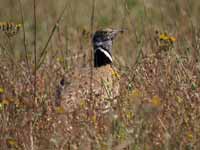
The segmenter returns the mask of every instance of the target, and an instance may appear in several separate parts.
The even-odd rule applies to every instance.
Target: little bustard
[[[61,106],[69,111],[74,109],[81,101],[90,100],[91,91],[95,99],[101,99],[99,100],[107,99],[111,99],[115,97],[119,94],[119,88],[118,75],[112,65],[113,60],[112,55],[112,45],[114,40],[118,33],[123,32],[123,30],[109,29],[97,30],[93,36],[92,42],[94,53],[94,68],[92,69],[93,73],[92,80],[91,82],[91,68],[85,68],[67,73],[63,79],[61,80],[59,85],[56,91],[56,106]]]

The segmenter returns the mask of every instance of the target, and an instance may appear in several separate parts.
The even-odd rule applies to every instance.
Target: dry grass
[[[66,149],[73,150],[77,149],[84,150],[92,149],[109,150],[171,150],[175,149],[194,150],[200,150],[200,62],[200,30],[198,24],[200,2],[185,0],[168,1],[150,0],[123,0],[110,1],[106,0],[95,1],[94,18],[91,20],[92,10],[92,0],[80,0],[36,1],[36,26],[34,26],[33,13],[34,3],[30,1],[10,1],[2,0],[0,8],[1,21],[21,23],[24,29],[14,36],[8,37],[3,30],[0,34],[0,129],[0,149],[45,150]],[[123,85],[120,96],[115,99],[106,99],[104,103],[106,110],[100,110],[100,103],[95,99],[96,104],[92,107],[82,99],[77,109],[68,114],[62,107],[55,107],[55,88],[62,75],[73,69],[89,65],[91,45],[90,40],[91,30],[104,27],[125,28],[127,31],[115,41],[113,49],[114,65],[118,68]],[[59,116],[64,118],[65,124],[58,121]],[[45,58],[41,54],[45,49]],[[66,2],[66,9],[63,14],[63,11]],[[41,66],[35,66],[40,62]]]

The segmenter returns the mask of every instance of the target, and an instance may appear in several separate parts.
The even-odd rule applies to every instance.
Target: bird
[[[89,101],[91,98],[91,93],[95,100],[98,99],[102,101],[106,99],[112,99],[118,95],[119,95],[119,77],[118,73],[113,65],[112,48],[114,39],[116,38],[119,33],[123,33],[124,29],[115,29],[108,28],[102,29],[96,31],[93,35],[92,41],[93,49],[93,69],[90,67],[82,68],[77,70],[71,71],[64,76],[60,81],[56,89],[55,98],[55,105],[58,107],[62,106],[65,110],[69,111],[73,111],[82,101]]]

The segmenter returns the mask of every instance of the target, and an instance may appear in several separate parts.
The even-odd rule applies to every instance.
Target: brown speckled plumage
[[[65,80],[67,81],[66,85],[62,86],[60,84],[60,93],[61,91],[60,99],[61,97],[60,105],[69,111],[74,109],[77,105],[78,106],[81,100],[89,100],[90,98],[91,87],[90,72],[89,68],[84,68],[84,69],[71,72],[65,76]],[[96,68],[93,69],[92,90],[92,95],[94,99],[100,99],[98,100],[108,99],[112,99],[117,96],[118,96],[119,92],[119,84],[118,79],[115,75],[114,76],[115,72],[111,65],[107,65],[102,67]],[[70,78],[70,83],[69,81]]]

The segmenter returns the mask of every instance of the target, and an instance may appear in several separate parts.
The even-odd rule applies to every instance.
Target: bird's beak
[[[126,30],[122,29],[113,29],[111,32],[111,38],[112,40],[120,33],[122,33]]]

